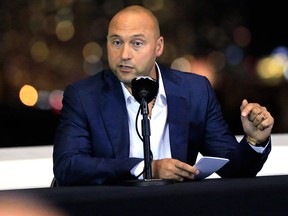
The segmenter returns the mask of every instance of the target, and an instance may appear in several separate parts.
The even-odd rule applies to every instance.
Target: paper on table
[[[222,167],[229,161],[229,159],[217,157],[211,157],[205,156],[201,158],[195,165],[199,171],[199,174],[195,176],[195,180],[200,180],[205,178],[209,176],[220,169]]]

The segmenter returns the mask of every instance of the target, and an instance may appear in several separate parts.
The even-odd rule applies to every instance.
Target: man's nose
[[[128,60],[132,58],[131,53],[131,48],[128,43],[125,43],[122,48],[121,52],[121,56],[122,60]]]

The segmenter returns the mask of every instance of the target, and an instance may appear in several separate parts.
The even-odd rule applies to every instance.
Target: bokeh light
[[[60,90],[56,89],[57,90],[54,90],[50,93],[49,98],[48,100],[51,107],[54,111],[59,112],[62,108],[63,91],[64,90]]]
[[[210,82],[212,86],[215,86],[217,80],[216,79],[214,67],[210,64],[210,62],[205,59],[192,59],[191,63],[192,71],[197,74],[207,77],[207,78]]]
[[[238,65],[243,61],[244,55],[244,54],[241,48],[235,45],[230,45],[226,48],[225,53],[226,61],[228,65]]]
[[[242,133],[241,122],[236,124],[235,117],[239,111],[239,102],[244,97],[248,97],[259,103],[264,102],[275,116],[276,123],[273,132],[288,131],[287,121],[281,120],[288,108],[288,104],[284,103],[288,85],[288,44],[284,26],[277,29],[277,23],[283,25],[283,19],[272,14],[267,16],[271,11],[278,14],[279,3],[271,3],[269,9],[264,14],[264,8],[261,8],[261,13],[256,13],[250,7],[253,2],[249,1],[215,1],[134,0],[133,4],[143,5],[153,11],[159,20],[161,33],[164,37],[164,52],[156,61],[162,65],[184,71],[197,73],[207,77],[215,89],[227,120],[233,131]],[[58,111],[62,108],[63,91],[66,86],[88,76],[92,76],[103,69],[109,67],[106,44],[107,28],[112,15],[133,1],[98,0],[85,0],[81,1],[69,0],[42,0],[20,1],[2,0],[0,17],[1,23],[0,60],[1,64],[0,73],[0,107],[8,107],[9,112],[15,108],[19,114],[26,116],[27,111],[33,113],[41,119],[44,114],[49,116],[48,120],[59,119]],[[19,106],[20,89],[28,84],[34,89],[33,93],[25,93]],[[13,121],[7,116],[7,122]]]
[[[241,47],[246,47],[250,44],[251,40],[251,33],[248,28],[247,28],[243,26],[238,26],[240,27],[235,28],[233,32],[233,37],[236,44]]]
[[[38,99],[36,105],[35,105],[38,109],[43,110],[50,110],[51,108],[51,104],[50,106],[49,100],[50,92],[46,90],[39,90],[38,93]]]
[[[25,85],[20,89],[19,96],[20,100],[24,105],[29,106],[34,106],[36,103],[38,99],[38,95],[37,91],[33,86],[29,85]]]
[[[257,65],[257,72],[260,78],[267,83],[271,85],[274,85],[280,82],[283,76],[285,65],[282,59],[277,57],[267,57],[260,60]]]
[[[257,67],[257,73],[260,78],[266,83],[270,85],[276,85],[282,81],[282,80],[286,79],[287,75],[288,55],[288,48],[283,46],[278,46],[280,47],[276,47],[272,52],[271,55],[264,57],[258,62]]]
[[[186,72],[192,72],[192,70],[190,62],[187,58],[183,57],[179,57],[181,58],[176,58],[172,63],[170,67],[173,69],[174,69]]]
[[[207,77],[213,87],[214,86],[216,85],[216,81],[215,70],[213,66],[210,62],[205,59],[196,58],[193,56],[189,55],[185,55],[185,56],[178,58],[177,58],[172,62],[171,67],[173,69],[174,69],[186,72],[191,72]]]
[[[102,56],[102,49],[100,45],[98,43],[94,42],[88,42],[84,47],[82,52],[85,60],[86,61],[90,63],[95,63],[99,61],[99,60]]]
[[[49,49],[45,42],[41,41],[38,41],[34,43],[31,48],[31,55],[33,59],[37,62],[43,62],[48,58],[50,50]]]
[[[56,34],[59,40],[62,41],[68,41],[73,37],[75,32],[75,28],[72,22],[68,20],[64,20],[66,21],[61,21],[57,24],[56,29]]]

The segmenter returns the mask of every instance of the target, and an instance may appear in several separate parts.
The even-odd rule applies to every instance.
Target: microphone
[[[144,99],[145,99],[147,103],[151,102],[156,96],[157,95],[159,86],[158,82],[154,79],[148,76],[139,76],[135,78],[134,78],[131,83],[132,87],[132,95],[134,96],[135,100],[141,104],[143,98]]]

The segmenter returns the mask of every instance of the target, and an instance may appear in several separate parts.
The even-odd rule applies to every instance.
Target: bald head
[[[156,79],[156,73],[155,64],[156,58],[162,54],[164,46],[164,40],[160,33],[158,21],[152,12],[140,6],[130,6],[118,12],[111,20],[108,31],[107,40],[108,61],[111,69],[117,77],[127,88],[129,91],[131,82],[135,77],[142,76],[149,76]]]
[[[121,25],[125,25],[125,21],[127,22],[130,20],[134,20],[139,25],[145,26],[146,25],[154,32],[156,37],[160,37],[160,32],[159,23],[157,19],[153,13],[149,10],[141,6],[135,5],[131,6],[129,6],[121,10],[116,14],[113,17],[110,22],[108,31],[114,26],[120,24],[121,22]]]

